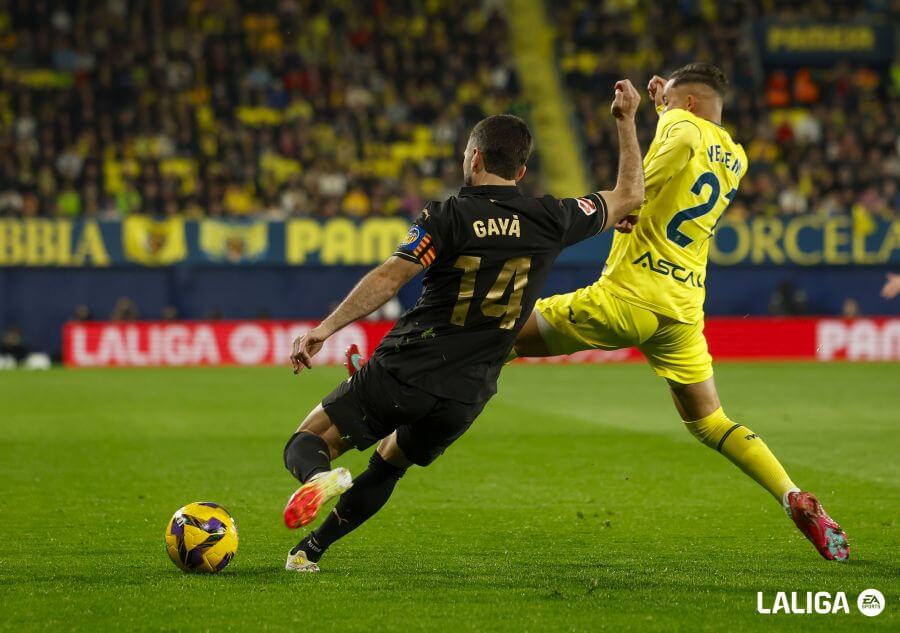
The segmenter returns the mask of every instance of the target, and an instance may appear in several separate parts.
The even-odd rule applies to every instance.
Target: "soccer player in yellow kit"
[[[779,500],[788,514],[825,559],[845,561],[850,557],[846,533],[825,511],[812,493],[800,491],[760,437],[750,429],[728,418],[720,403],[713,378],[712,361],[703,332],[703,310],[709,242],[718,221],[734,197],[749,165],[744,150],[721,125],[723,101],[728,79],[713,65],[694,63],[677,70],[667,80],[655,75],[647,88],[660,116],[656,133],[644,159],[645,199],[637,214],[619,222],[612,249],[599,281],[577,291],[540,300],[513,346],[516,356],[555,356],[590,349],[618,349],[635,345],[646,357],[653,370],[668,381],[675,405],[690,432],[701,442],[723,454]]]

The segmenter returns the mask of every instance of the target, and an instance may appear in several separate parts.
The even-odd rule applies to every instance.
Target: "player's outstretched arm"
[[[417,262],[412,262],[393,256],[363,277],[333,312],[316,327],[294,339],[291,357],[294,374],[300,373],[304,367],[311,368],[311,358],[320,351],[326,339],[347,325],[375,311],[396,295],[400,288],[422,271],[422,265]]]
[[[616,184],[612,191],[601,191],[600,193],[607,205],[608,215],[607,226],[616,225],[640,206],[644,198],[644,178],[641,153],[635,125],[635,115],[641,98],[639,93],[629,80],[622,80],[615,84],[615,98],[611,107],[611,113],[616,119],[619,147],[619,164]]]

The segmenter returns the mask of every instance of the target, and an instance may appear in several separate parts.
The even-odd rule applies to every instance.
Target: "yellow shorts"
[[[657,375],[681,384],[692,384],[704,381],[713,375],[712,361],[703,332],[703,321],[693,324],[682,323],[629,303],[613,295],[603,285],[595,284],[576,291],[539,300],[535,307],[542,336],[552,355],[570,354],[587,349],[612,350],[635,346],[642,352]]]

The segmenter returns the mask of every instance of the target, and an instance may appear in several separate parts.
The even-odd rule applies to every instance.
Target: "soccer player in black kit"
[[[562,249],[615,225],[642,204],[643,172],[634,119],[640,96],[628,80],[616,82],[611,112],[616,119],[620,149],[616,188],[576,198],[526,198],[518,190],[532,146],[532,136],[522,119],[509,115],[490,116],[477,124],[471,132],[463,160],[465,185],[457,196],[427,204],[392,257],[366,275],[323,323],[294,340],[291,358],[295,374],[312,367],[312,359],[330,335],[384,305],[399,289],[425,268],[423,291],[415,306],[404,314],[380,344],[365,367],[335,389],[312,410],[284,448],[284,465],[302,484],[284,508],[285,524],[294,529],[313,521],[324,502],[340,494],[338,504],[319,527],[305,536],[289,553],[285,569],[313,573],[326,549],[375,514],[387,501],[399,479],[411,465],[427,466],[468,429],[495,391],[497,378],[518,333],[531,313],[550,268]],[[331,461],[352,447],[363,451],[380,440],[366,470],[352,481],[346,468],[332,468]]]

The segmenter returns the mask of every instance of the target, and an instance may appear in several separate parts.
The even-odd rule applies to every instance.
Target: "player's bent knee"
[[[399,480],[406,472],[409,467],[403,466],[399,466],[389,462],[376,449],[371,456],[369,462],[369,470],[381,479],[395,479]]]
[[[314,433],[306,431],[298,431],[293,434],[285,446],[283,454],[284,464],[287,470],[297,479],[304,482],[316,471],[327,469],[329,463],[334,456],[335,450],[324,438]]]
[[[687,429],[701,442],[707,446],[716,450],[721,450],[721,447],[729,435],[742,426],[728,418],[723,409],[720,407],[712,413],[698,420],[684,422]]]
[[[404,472],[408,468],[414,464],[406,455],[397,442],[396,431],[390,435],[382,440],[376,450],[372,459],[374,459],[374,455],[378,455],[385,462],[397,468],[403,469]]]
[[[722,408],[716,389],[714,379],[711,377],[701,382],[688,384],[679,383],[671,379],[667,378],[674,403],[683,421],[688,422],[695,421],[713,416]]]
[[[328,445],[328,455],[329,459],[335,459],[351,448],[343,437],[341,432],[328,415],[320,403],[311,411],[301,424],[298,429],[297,433],[306,433],[318,436]]]

